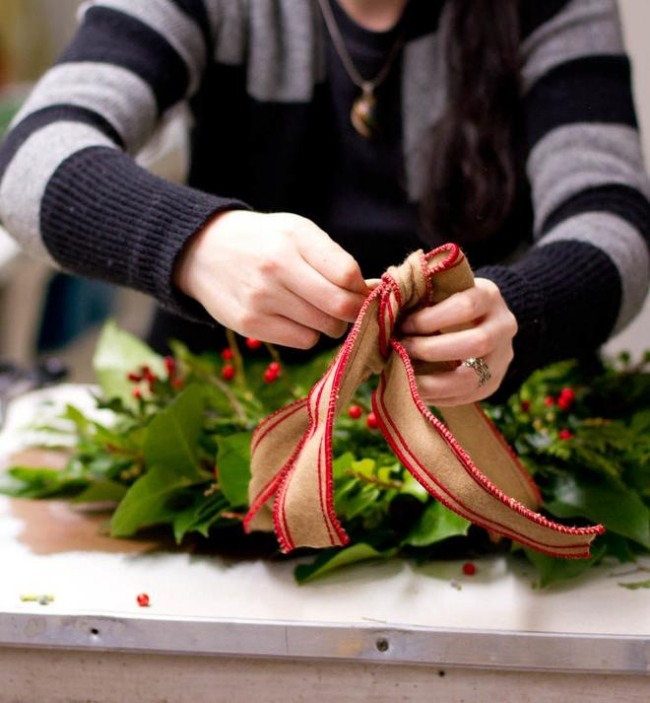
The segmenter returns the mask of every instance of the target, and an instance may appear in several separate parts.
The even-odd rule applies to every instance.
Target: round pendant
[[[373,138],[377,132],[376,109],[376,100],[371,90],[364,90],[359,97],[353,103],[350,115],[352,125],[357,132],[363,137],[367,139]]]

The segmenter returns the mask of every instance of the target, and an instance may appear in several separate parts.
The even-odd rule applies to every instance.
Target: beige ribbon
[[[581,558],[589,556],[589,544],[604,528],[600,525],[578,529],[553,522],[536,511],[541,497],[528,473],[478,404],[443,409],[444,423],[432,414],[418,394],[413,366],[405,349],[391,334],[401,314],[407,310],[434,304],[473,285],[473,274],[460,248],[448,243],[426,254],[418,250],[397,267],[390,267],[367,299],[333,362],[305,399],[294,402],[266,418],[255,431],[252,442],[251,479],[249,487],[250,509],[244,524],[247,530],[275,530],[281,549],[286,553],[300,546],[321,547],[342,546],[349,540],[335,513],[332,468],[332,442],[334,424],[339,413],[350,403],[359,385],[372,374],[381,375],[372,401],[380,430],[397,457],[432,496],[469,521],[539,551],[556,556]]]

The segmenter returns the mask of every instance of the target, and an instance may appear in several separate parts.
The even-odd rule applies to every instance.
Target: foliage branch
[[[650,549],[650,356],[649,352],[635,364],[625,353],[616,359],[567,360],[536,372],[508,402],[483,406],[530,472],[544,495],[542,511],[555,519],[575,524],[601,522],[608,530],[594,542],[590,560],[565,560],[548,557],[505,541],[494,542],[488,535],[431,498],[391,453],[374,424],[370,401],[373,385],[365,384],[337,421],[334,451],[335,505],[351,541],[348,547],[316,551],[294,568],[297,580],[304,583],[347,565],[371,559],[409,558],[419,562],[440,558],[467,558],[491,552],[511,551],[535,566],[541,587],[576,576],[606,558],[633,563]],[[69,404],[62,416],[75,441],[63,470],[15,465],[4,475],[0,491],[13,497],[70,499],[74,504],[109,504],[109,533],[116,538],[133,537],[153,528],[171,534],[180,546],[192,540],[232,552],[232,543],[246,547],[241,522],[246,511],[251,432],[266,415],[295,398],[303,397],[328,366],[332,353],[325,353],[302,365],[283,364],[275,348],[231,335],[229,347],[216,354],[195,355],[179,342],[172,343],[173,356],[162,357],[110,321],[103,329],[93,360],[98,383],[96,408],[110,411],[111,421],[105,424]],[[274,543],[266,542],[264,557],[279,558]],[[640,581],[627,587],[650,587],[650,581]],[[54,422],[47,431],[63,431]]]

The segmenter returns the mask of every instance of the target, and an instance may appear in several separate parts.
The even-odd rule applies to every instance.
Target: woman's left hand
[[[496,284],[487,279],[476,278],[474,287],[455,294],[435,305],[416,311],[405,318],[401,326],[402,343],[415,363],[419,393],[424,402],[440,407],[466,404],[482,400],[495,392],[500,385],[513,358],[513,339],[517,331],[516,319],[507,306]],[[448,362],[450,369],[432,373],[418,373],[418,362]],[[462,362],[476,358],[488,367],[490,379],[480,384],[480,372]]]

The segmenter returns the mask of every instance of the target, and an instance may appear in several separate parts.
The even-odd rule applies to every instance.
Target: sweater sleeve
[[[638,313],[647,294],[650,275],[650,223],[649,186],[643,162],[631,87],[630,63],[624,49],[615,0],[557,0],[526,4],[522,20],[522,43],[525,125],[528,148],[527,169],[534,209],[534,245],[511,266],[487,266],[476,273],[497,283],[520,325],[515,341],[515,358],[499,395],[506,395],[516,389],[534,369],[557,360],[591,354]]]
[[[183,3],[165,0],[137,3],[126,0],[99,0],[86,4],[74,39],[54,66],[41,78],[12,124],[0,150],[0,220],[27,252],[63,270],[133,288],[156,298],[167,309],[186,316],[207,319],[202,308],[175,290],[172,281],[173,267],[186,241],[219,210],[247,207],[237,200],[219,197],[158,178],[138,165],[134,158],[170,109],[195,93],[210,53],[210,24],[201,2]]]

